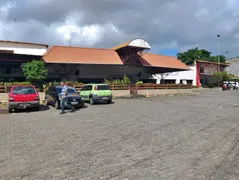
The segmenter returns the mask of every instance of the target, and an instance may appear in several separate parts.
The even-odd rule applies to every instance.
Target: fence
[[[191,89],[192,87],[191,85],[177,84],[143,84],[137,85],[133,84],[129,85],[122,85],[110,84],[110,86],[111,90],[115,91],[116,90],[130,90],[131,94],[136,94],[134,93],[138,90],[144,90],[149,89],[153,90],[160,89]],[[11,87],[13,84],[2,83],[1,85],[0,83],[0,93],[4,93],[8,92]],[[85,85],[83,84],[73,84],[72,86],[78,91]]]
[[[3,93],[8,92],[8,85],[6,84],[0,84],[0,93]]]

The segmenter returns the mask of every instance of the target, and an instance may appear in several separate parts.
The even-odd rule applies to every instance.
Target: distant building
[[[112,48],[108,49],[75,47],[65,46],[53,46],[48,49],[48,45],[32,43],[7,41],[0,41],[0,81],[24,81],[25,79],[21,68],[21,64],[32,60],[33,59],[37,59],[41,60],[45,63],[48,70],[48,77],[47,81],[59,81],[64,79],[86,83],[98,83],[102,82],[106,79],[111,80],[123,78],[124,75],[128,76],[133,83],[139,80],[145,82],[153,82],[157,81],[151,76],[154,74],[190,70],[187,66],[177,59],[173,57],[164,56],[146,53],[151,49],[151,47],[148,42],[142,39],[134,39]]]
[[[226,71],[229,73],[234,75],[235,76],[239,77],[239,57],[235,57],[237,58],[232,58],[227,60],[226,62],[230,64],[230,66],[226,68]]]
[[[215,73],[220,71],[224,71],[226,67],[229,67],[229,64],[225,63],[221,63],[205,61],[201,60],[196,60],[193,66],[189,66],[190,70],[188,71],[175,72],[169,73],[157,74],[153,76],[156,80],[159,85],[160,83],[167,84],[191,84],[194,86],[201,87],[199,86],[207,85],[209,78]]]
[[[33,59],[40,60],[45,52],[47,51],[48,45],[35,43],[22,42],[14,41],[0,41],[0,82],[17,81],[25,81],[25,78],[22,71],[20,67],[22,63],[33,60]]]

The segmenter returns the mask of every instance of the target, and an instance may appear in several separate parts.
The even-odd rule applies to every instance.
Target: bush
[[[142,85],[143,83],[143,81],[138,81],[137,80],[136,85]]]
[[[23,63],[21,66],[22,69],[25,77],[27,80],[33,83],[34,81],[34,83],[38,83],[42,81],[47,78],[48,72],[47,68],[45,67],[43,62],[38,60],[32,60],[31,62]]]
[[[32,83],[28,82],[8,82],[5,84],[10,85],[30,85]],[[3,84],[4,84],[4,83],[3,82]]]
[[[121,85],[127,85],[131,84],[130,79],[125,75],[124,74],[123,79],[116,79],[112,81],[110,81],[106,79],[105,78],[104,83],[108,84]]]

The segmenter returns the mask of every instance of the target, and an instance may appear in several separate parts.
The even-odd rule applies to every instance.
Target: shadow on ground
[[[14,113],[21,113],[26,112],[30,113],[31,112],[35,112],[46,111],[50,109],[49,107],[44,105],[40,105],[40,106],[39,110],[37,110],[33,108],[22,109],[18,109],[14,110]]]
[[[100,105],[100,106],[103,105],[111,105],[116,103],[114,102],[109,103],[111,104],[107,103],[101,102],[103,103],[95,103],[94,106],[97,105],[95,106]]]

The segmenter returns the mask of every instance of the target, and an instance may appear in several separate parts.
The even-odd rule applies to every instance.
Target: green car
[[[109,85],[107,84],[87,84],[89,85],[85,85],[79,92],[80,97],[81,96],[84,101],[88,101],[91,103],[89,104],[94,104],[98,102],[106,102],[110,104],[112,101],[112,92]]]

